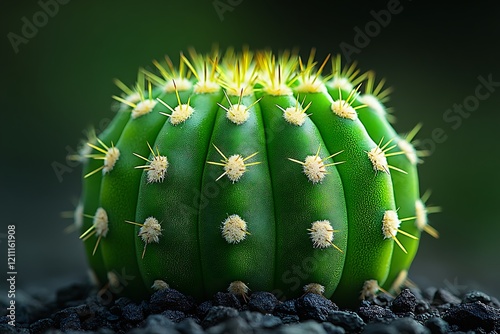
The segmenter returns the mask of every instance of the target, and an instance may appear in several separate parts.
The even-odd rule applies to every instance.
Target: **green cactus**
[[[252,52],[245,48],[240,52],[230,50],[202,55],[190,50],[188,57],[181,53],[178,67],[167,57],[164,63],[154,62],[158,74],[141,69],[135,86],[130,88],[117,81],[124,94],[115,98],[122,106],[106,130],[88,142],[84,168],[83,193],[79,207],[82,235],[97,284],[107,287],[120,286],[119,293],[135,298],[145,298],[155,290],[169,286],[200,299],[210,297],[214,292],[226,290],[245,297],[249,290],[270,290],[280,298],[294,298],[308,291],[319,293],[341,305],[352,305],[353,299],[370,297],[379,290],[396,290],[402,285],[416,252],[421,231],[425,230],[437,237],[437,232],[427,224],[425,200],[420,199],[417,170],[420,155],[410,143],[419,127],[405,136],[399,136],[391,126],[385,105],[390,90],[383,87],[384,81],[376,82],[373,72],[361,74],[355,65],[341,67],[340,56],[331,58],[331,74],[323,75],[331,57],[317,64],[313,50],[305,63],[297,53],[285,52],[276,55],[269,51]],[[128,280],[121,283],[119,273],[126,273]]]

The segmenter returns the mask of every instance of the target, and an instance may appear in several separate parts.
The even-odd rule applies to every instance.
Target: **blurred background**
[[[500,28],[495,7],[462,5],[456,2],[446,8],[430,6],[420,1],[372,1],[364,5],[355,1],[329,2],[314,0],[293,4],[288,1],[241,0],[107,1],[32,0],[18,1],[7,0],[0,3],[2,61],[0,98],[5,103],[1,113],[0,234],[0,269],[6,273],[6,241],[7,225],[16,224],[16,248],[17,288],[29,291],[40,289],[52,290],[83,279],[86,274],[86,262],[78,233],[65,233],[72,220],[61,217],[61,212],[74,210],[80,191],[81,169],[65,158],[77,148],[88,125],[99,127],[113,116],[111,96],[120,92],[111,79],[118,78],[128,84],[133,83],[139,67],[151,67],[151,61],[168,54],[177,62],[179,52],[194,46],[198,51],[207,52],[215,42],[221,47],[247,45],[254,49],[269,48],[277,51],[297,47],[305,57],[313,46],[317,48],[317,59],[322,60],[329,53],[343,53],[343,61],[356,60],[362,70],[374,69],[394,90],[388,103],[397,118],[396,129],[401,132],[408,132],[420,121],[424,125],[418,137],[432,153],[420,167],[421,190],[433,189],[428,204],[441,206],[444,212],[430,216],[430,223],[441,233],[438,241],[426,234],[422,237],[420,250],[410,272],[410,278],[424,288],[431,285],[469,290],[475,288],[500,298],[500,241],[500,212],[498,208],[500,196],[500,163],[498,146],[500,114],[500,71],[498,45]]]

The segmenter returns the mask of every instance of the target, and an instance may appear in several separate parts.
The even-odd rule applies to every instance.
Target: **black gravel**
[[[330,334],[337,333],[491,333],[500,332],[500,304],[497,299],[478,290],[459,294],[445,289],[428,288],[424,292],[415,287],[403,289],[396,297],[383,293],[370,300],[360,301],[358,307],[352,310],[341,309],[333,302],[319,295],[308,293],[296,299],[281,301],[269,292],[254,292],[244,299],[224,291],[217,293],[210,299],[200,303],[174,289],[164,289],[153,294],[149,300],[138,302],[122,297],[99,299],[97,291],[87,284],[72,284],[59,290],[53,297],[19,294],[16,301],[16,319],[15,326],[10,325],[6,310],[7,305],[1,305],[0,322],[0,333],[99,333],[103,334],[124,333],[138,334],[149,333],[209,334],[234,333],[280,333],[284,334],[303,333]]]

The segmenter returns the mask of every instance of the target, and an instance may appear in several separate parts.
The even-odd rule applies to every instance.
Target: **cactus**
[[[167,56],[163,62],[154,61],[156,72],[140,69],[135,87],[131,88],[117,81],[124,94],[114,97],[121,106],[106,130],[88,140],[84,166],[83,192],[79,208],[81,235],[95,279],[102,287],[118,287],[121,294],[134,298],[145,298],[155,290],[170,286],[202,300],[223,289],[244,297],[249,291],[270,290],[280,298],[294,298],[306,292],[318,293],[342,305],[351,305],[354,299],[371,297],[379,290],[396,291],[403,283],[416,252],[422,229],[437,237],[437,232],[427,224],[427,210],[419,192],[417,166],[420,154],[411,143],[419,127],[405,136],[398,135],[389,122],[392,117],[384,106],[390,91],[370,71],[362,74],[355,64],[342,66],[339,55],[317,63],[313,49],[305,62],[296,52],[251,51],[245,48],[239,53],[232,49],[201,54],[191,50],[187,56],[181,53],[178,67]],[[330,74],[323,73],[330,62],[332,69]]]

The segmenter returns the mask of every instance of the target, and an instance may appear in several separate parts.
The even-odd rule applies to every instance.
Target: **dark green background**
[[[6,246],[4,238],[8,224],[16,224],[18,289],[31,290],[38,288],[52,289],[84,277],[86,265],[78,235],[62,232],[72,221],[60,218],[60,212],[73,209],[80,192],[80,168],[64,173],[61,183],[51,167],[54,162],[64,163],[68,148],[75,149],[86,127],[112,117],[110,96],[119,92],[112,82],[115,77],[132,84],[139,66],[151,67],[151,61],[167,54],[178,60],[178,52],[193,46],[200,51],[208,51],[213,43],[225,46],[280,49],[298,47],[305,56],[314,45],[318,50],[318,58],[340,51],[341,42],[356,46],[354,27],[364,30],[367,23],[374,20],[371,10],[379,11],[387,8],[388,1],[371,2],[367,6],[356,2],[329,2],[314,0],[296,4],[288,1],[243,1],[219,17],[211,1],[70,1],[59,9],[27,44],[20,45],[16,55],[7,37],[9,32],[21,34],[23,16],[30,20],[42,8],[35,0],[17,2],[4,0],[1,5],[2,61],[0,98],[5,102],[1,111],[0,236],[0,272],[6,271]],[[431,138],[434,130],[440,128],[446,137],[420,167],[422,191],[432,187],[433,193],[429,203],[442,206],[444,212],[430,216],[431,224],[441,232],[441,238],[437,241],[426,235],[422,238],[420,250],[410,274],[412,279],[424,287],[433,284],[440,287],[461,285],[466,289],[480,289],[500,297],[500,264],[499,161],[500,86],[456,129],[442,119],[445,111],[475,94],[479,75],[500,83],[498,43],[500,38],[497,11],[493,8],[455,4],[444,8],[409,0],[400,2],[402,10],[353,57],[363,70],[373,69],[395,89],[390,101],[398,120],[395,126],[401,132],[408,131],[421,120],[425,124],[418,137],[423,140]]]

